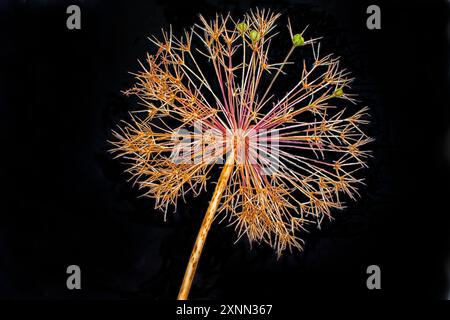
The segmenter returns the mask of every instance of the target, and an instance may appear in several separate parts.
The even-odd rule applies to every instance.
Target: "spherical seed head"
[[[280,254],[286,249],[302,248],[301,234],[312,224],[320,225],[325,219],[331,219],[334,210],[345,208],[344,198],[357,199],[359,185],[363,183],[357,171],[368,166],[365,162],[370,152],[364,148],[372,140],[364,132],[364,126],[369,123],[367,108],[359,108],[353,94],[347,94],[353,79],[347,71],[341,69],[339,60],[328,54],[321,57],[316,39],[305,41],[301,34],[292,35],[293,46],[303,45],[301,54],[295,50],[285,50],[289,57],[273,55],[273,47],[279,45],[277,39],[276,22],[280,15],[265,10],[257,10],[246,14],[240,25],[228,16],[210,20],[200,17],[201,22],[179,38],[170,32],[163,32],[162,39],[150,38],[156,46],[155,53],[148,55],[136,77],[136,85],[126,93],[136,95],[144,102],[144,112],[133,113],[132,118],[114,133],[115,154],[130,163],[128,171],[146,195],[155,199],[155,206],[167,212],[168,206],[177,204],[177,199],[186,199],[188,194],[196,196],[209,185],[214,171],[223,167],[226,155],[236,151],[233,169],[221,198],[217,214],[228,217],[239,237],[246,236],[250,242],[267,243]],[[281,90],[271,84],[290,74],[289,80]],[[312,60],[303,58],[309,51],[313,56]]]
[[[292,38],[293,45],[297,47],[298,46],[300,46],[304,44],[305,43],[304,39],[301,34],[295,34]]]
[[[242,33],[244,33],[248,30],[249,26],[244,22],[240,22],[242,23],[237,24],[236,28]]]
[[[253,41],[251,42],[257,42],[260,38],[260,33],[256,30],[251,30],[249,35],[251,40]]]
[[[334,95],[337,97],[342,97],[344,94],[344,92],[342,88],[339,88],[334,91]]]

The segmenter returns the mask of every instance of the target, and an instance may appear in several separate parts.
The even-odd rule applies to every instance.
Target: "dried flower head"
[[[320,224],[324,218],[331,218],[331,210],[344,208],[343,195],[354,199],[363,180],[355,176],[356,171],[364,167],[369,152],[363,148],[371,140],[361,128],[368,123],[367,108],[357,108],[354,94],[349,93],[352,80],[346,70],[340,67],[339,59],[331,55],[321,56],[318,39],[306,39],[305,30],[295,34],[289,21],[288,30],[292,41],[283,60],[275,61],[270,52],[277,40],[276,23],[280,15],[267,10],[255,10],[247,14],[240,20],[235,20],[229,15],[215,17],[211,22],[200,16],[200,22],[180,37],[175,37],[171,30],[163,31],[161,39],[151,38],[157,50],[142,63],[142,70],[136,74],[136,85],[125,93],[135,95],[142,101],[145,109],[132,115],[131,120],[115,131],[114,152],[130,164],[128,171],[145,194],[155,199],[156,207],[167,211],[168,205],[176,205],[177,199],[190,193],[197,196],[207,185],[213,169],[222,166],[224,159],[227,159],[216,189],[217,201],[212,200],[213,216],[229,221],[237,231],[239,238],[245,235],[251,242],[266,242],[280,254],[287,248],[302,248],[302,241],[299,236],[308,224]],[[291,86],[279,88],[276,82],[284,77]],[[299,54],[311,49],[313,59],[307,60]]]

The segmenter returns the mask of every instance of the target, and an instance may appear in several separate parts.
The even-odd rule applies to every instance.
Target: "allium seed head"
[[[280,254],[287,248],[302,248],[301,233],[311,224],[319,225],[324,218],[331,218],[332,209],[343,209],[345,198],[355,199],[362,181],[355,173],[365,166],[369,152],[364,147],[371,140],[363,130],[368,123],[368,108],[359,108],[350,89],[352,79],[334,55],[320,55],[320,46],[316,39],[305,40],[303,32],[294,35],[289,21],[288,28],[292,41],[292,48],[286,48],[286,56],[278,60],[270,53],[278,38],[276,23],[281,15],[265,10],[250,11],[237,25],[231,16],[217,16],[210,21],[200,16],[200,22],[178,38],[171,30],[163,32],[162,37],[150,39],[157,48],[142,64],[142,70],[136,74],[136,85],[126,93],[138,96],[144,106],[143,110],[132,115],[131,119],[114,132],[114,153],[127,161],[129,165],[128,171],[146,195],[155,199],[156,207],[167,211],[168,205],[176,205],[178,197],[184,198],[189,193],[197,195],[210,184],[211,171],[222,166],[227,155],[230,172],[219,198],[217,214],[235,228],[239,238],[245,236],[252,242],[266,242]],[[310,47],[313,59],[305,59],[294,49],[299,46]],[[289,78],[288,85],[278,86],[278,81]]]

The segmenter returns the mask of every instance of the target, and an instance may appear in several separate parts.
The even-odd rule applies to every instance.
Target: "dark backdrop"
[[[246,240],[234,244],[235,232],[221,225],[213,225],[190,296],[199,299],[296,299],[309,298],[316,300],[355,297],[438,297],[444,287],[442,263],[446,248],[449,164],[445,157],[445,139],[448,128],[447,33],[448,8],[445,1],[202,1],[197,3],[189,1],[93,1],[1,1],[0,91],[0,297],[8,299],[175,299],[194,240],[211,193],[189,200],[164,222],[162,215],[154,211],[152,201],[141,197],[122,171],[124,167],[107,153],[110,130],[136,106],[136,101],[121,95],[120,91],[131,87],[134,78],[127,72],[139,70],[138,62],[152,48],[147,37],[172,24],[176,33],[196,22],[198,12],[208,16],[229,11],[238,14],[256,6],[272,8],[288,14],[299,25],[310,24],[311,34],[323,36],[323,49],[342,56],[344,64],[357,78],[354,89],[371,109],[373,117],[370,134],[377,139],[372,145],[374,156],[367,171],[367,187],[362,190],[361,199],[344,212],[335,214],[336,220],[309,234],[304,252],[287,254],[278,260],[270,248],[256,246],[250,249]],[[369,291],[366,287],[366,267],[371,264],[380,265],[382,273],[382,291]],[[373,2],[382,8],[382,30],[366,29],[366,7]],[[82,291],[66,289],[66,267],[72,264],[80,265],[82,272]],[[82,13],[82,29],[70,31],[66,27],[66,7],[78,3]]]

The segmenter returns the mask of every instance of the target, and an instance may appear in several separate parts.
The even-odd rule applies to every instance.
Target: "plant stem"
[[[266,97],[275,81],[281,72],[288,59],[289,59],[295,48],[295,46],[292,46],[290,50],[284,60],[280,67],[277,71],[276,75],[273,77],[271,82],[265,92],[262,98],[259,101],[261,105],[264,101],[265,97]]]
[[[191,254],[189,261],[178,296],[177,300],[187,300],[191,285],[194,278],[195,274],[202,251],[205,241],[221,199],[223,193],[226,187],[229,178],[233,170],[234,164],[234,149],[228,157],[219,178],[213,195],[199,231],[193,248]]]

